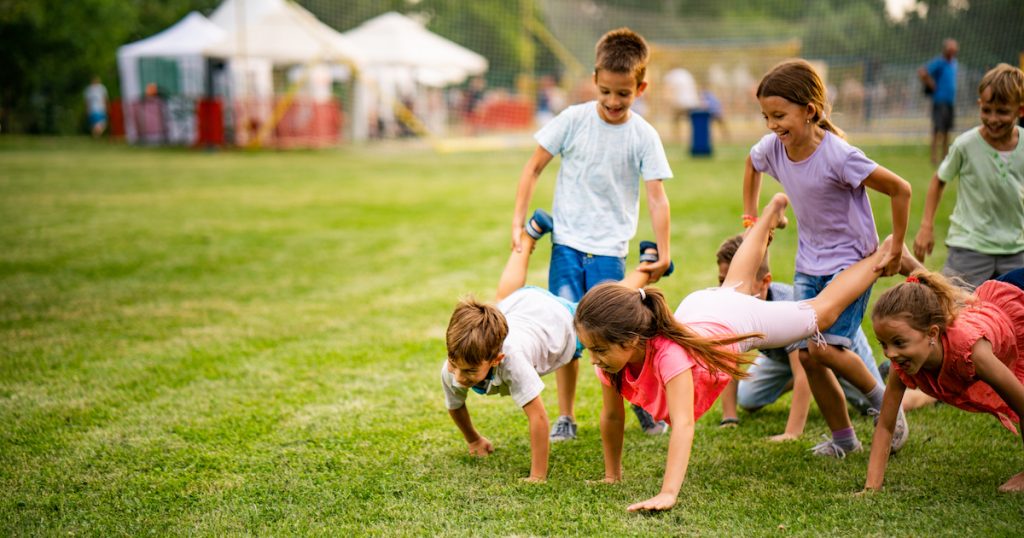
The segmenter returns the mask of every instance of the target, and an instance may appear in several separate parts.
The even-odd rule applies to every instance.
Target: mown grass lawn
[[[0,535],[40,535],[713,535],[728,536],[781,535],[1020,536],[1024,527],[1024,497],[999,494],[996,486],[1024,467],[1020,442],[990,417],[940,407],[911,412],[911,439],[890,465],[885,492],[860,498],[867,452],[838,461],[815,458],[807,450],[827,428],[813,408],[803,440],[772,445],[763,438],[784,428],[786,400],[744,419],[740,429],[719,431],[717,409],[700,421],[690,471],[675,509],[655,515],[628,514],[623,507],[658,491],[668,438],[648,438],[631,421],[626,436],[624,483],[592,486],[602,475],[598,383],[584,366],[578,396],[579,440],[553,446],[549,482],[537,486],[520,482],[530,467],[525,417],[507,398],[470,398],[473,419],[498,448],[492,458],[471,459],[444,408],[437,375],[444,356],[443,331],[455,300],[468,292],[489,299],[506,255],[515,182],[529,150],[440,155],[410,145],[285,153],[211,152],[130,148],[80,139],[0,139],[0,486]],[[666,184],[673,212],[673,250],[678,272],[661,284],[673,301],[716,282],[715,249],[722,238],[739,230],[743,146],[721,148],[714,159],[693,161],[677,148],[668,150],[677,178]],[[915,185],[911,232],[916,232],[930,170],[924,147],[865,147],[868,154]],[[796,231],[780,231],[772,248],[775,278],[790,280]],[[530,282],[546,285],[547,243],[535,254]],[[534,200],[550,206],[554,167],[549,168]],[[888,202],[876,197],[873,204],[882,234],[889,231]],[[871,421],[857,417],[854,423],[864,444],[870,441]],[[544,395],[548,410],[557,409],[552,378]],[[651,236],[644,208],[639,237]],[[938,267],[945,253],[940,246],[929,266]],[[939,217],[953,207],[950,193]]]

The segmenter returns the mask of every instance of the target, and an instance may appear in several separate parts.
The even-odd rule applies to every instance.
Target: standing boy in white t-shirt
[[[486,456],[493,452],[493,444],[475,429],[465,401],[470,390],[482,395],[508,395],[525,412],[529,422],[531,461],[530,481],[543,481],[547,475],[549,447],[548,418],[540,395],[544,387],[541,376],[557,370],[580,356],[582,347],[577,338],[573,322],[576,304],[540,288],[529,286],[524,287],[530,255],[538,239],[552,229],[552,217],[542,210],[537,210],[519,241],[523,249],[511,252],[499,282],[495,305],[467,299],[460,302],[453,313],[446,334],[448,356],[441,370],[441,380],[448,412],[466,440],[470,455]],[[650,274],[636,269],[622,282],[638,288],[649,282]],[[559,401],[563,400],[566,386],[559,384]]]
[[[555,155],[561,155],[553,205],[554,223],[553,246],[549,271],[549,290],[560,297],[577,303],[586,291],[601,282],[623,279],[628,244],[636,232],[639,213],[639,186],[643,178],[654,233],[660,258],[641,266],[655,283],[668,270],[670,257],[670,208],[661,180],[673,177],[659,135],[653,127],[629,108],[646,89],[645,75],[649,52],[644,39],[629,29],[621,28],[607,33],[597,43],[594,79],[599,99],[569,107],[535,134],[539,145],[523,170],[519,181],[512,224],[512,248],[517,252],[522,249],[520,237],[535,187],[541,173]],[[575,439],[574,398],[579,365],[577,361],[571,361],[555,373],[559,389],[559,418],[551,431],[551,440]]]

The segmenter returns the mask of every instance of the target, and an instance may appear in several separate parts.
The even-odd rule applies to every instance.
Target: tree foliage
[[[48,133],[69,133],[80,129],[84,118],[82,92],[94,74],[99,75],[116,94],[116,50],[121,45],[145,37],[165,28],[193,9],[209,9],[217,4],[216,0],[0,0],[0,34],[4,42],[0,50],[0,127],[6,132]]]

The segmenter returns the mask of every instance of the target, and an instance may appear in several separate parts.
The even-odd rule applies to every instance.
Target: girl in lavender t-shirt
[[[891,197],[893,242],[874,269],[890,276],[899,268],[907,225],[911,191],[908,182],[867,158],[863,152],[847,143],[841,130],[829,121],[824,84],[811,65],[802,59],[781,63],[765,75],[756,93],[768,128],[771,132],[754,145],[746,162],[743,187],[744,223],[749,227],[758,204],[763,172],[779,180],[791,201],[798,223],[798,244],[794,282],[796,300],[815,298],[829,281],[846,268],[877,250],[878,238],[866,187]],[[850,381],[871,400],[875,410],[880,409],[884,388],[850,349],[853,337],[860,326],[871,289],[846,309],[841,317],[824,335],[824,343],[801,342],[800,356],[814,397],[833,436],[812,448],[814,454],[842,458],[847,453],[861,450],[846,409],[844,396],[832,372]],[[906,440],[907,428],[901,413],[891,447],[897,451]]]

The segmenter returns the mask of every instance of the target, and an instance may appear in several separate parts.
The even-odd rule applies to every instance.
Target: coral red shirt
[[[894,362],[891,367],[908,388],[917,388],[942,401],[971,412],[984,412],[992,414],[1007,428],[1016,433],[1013,423],[1020,423],[1020,418],[990,385],[978,379],[971,355],[973,345],[982,338],[991,343],[995,356],[1008,367],[1016,378],[1024,385],[1024,291],[1010,284],[989,280],[976,289],[977,302],[963,309],[941,337],[943,348],[943,362],[938,372],[922,370],[910,377]]]
[[[729,382],[730,376],[723,372],[713,373],[688,353],[677,343],[663,336],[656,336],[647,343],[645,359],[637,375],[628,366],[621,371],[621,394],[626,400],[643,408],[656,419],[670,422],[665,384],[678,375],[691,369],[694,381],[694,420],[699,419],[714,403]],[[729,329],[717,323],[699,322],[687,323],[688,327],[700,336],[715,337],[732,335]],[[602,384],[614,386],[610,376],[595,366],[596,373]]]

